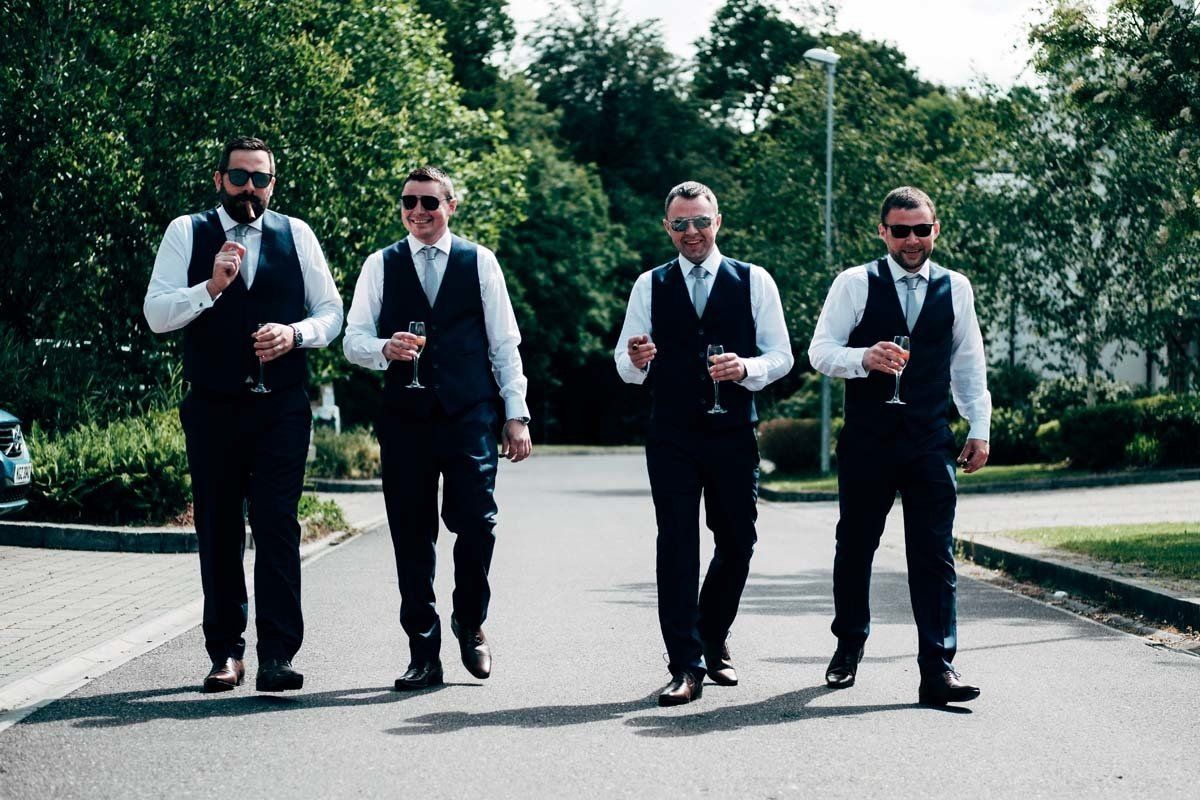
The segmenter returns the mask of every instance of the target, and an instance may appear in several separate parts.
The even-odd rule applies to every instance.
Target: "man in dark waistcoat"
[[[869,586],[873,557],[897,492],[902,500],[910,598],[918,632],[919,700],[934,705],[973,700],[980,690],[963,682],[952,664],[957,646],[955,565],[951,548],[956,500],[955,463],[970,474],[987,464],[991,404],[986,382],[986,362],[970,284],[964,276],[929,261],[940,227],[932,200],[917,188],[901,187],[892,191],[883,202],[878,230],[888,256],[838,274],[827,297],[808,352],[813,366],[828,376],[846,378],[844,424],[837,446],[840,513],[836,536],[833,632],[839,641],[825,675],[828,687],[852,687],[870,629]],[[965,444],[958,450],[947,422],[950,396],[971,426]],[[911,338],[907,352],[892,341],[897,335]]]
[[[203,631],[212,666],[204,681],[205,692],[229,691],[242,683],[248,606],[243,564],[246,507],[255,544],[254,566],[259,692],[301,689],[304,677],[290,664],[302,642],[298,508],[310,435],[311,413],[305,389],[307,349],[326,346],[342,330],[342,303],[319,244],[305,222],[268,210],[275,182],[273,153],[259,138],[237,138],[226,144],[213,178],[221,203],[214,209],[173,220],[158,251],[143,309],[149,325],[157,334],[184,328],[184,377],[190,388],[180,408],[191,474],[204,600]]]
[[[679,254],[677,258],[639,276],[632,291],[621,336],[614,354],[619,375],[628,383],[650,385],[652,408],[645,451],[658,529],[656,549],[659,618],[672,678],[659,694],[659,706],[683,705],[701,697],[705,673],[718,685],[731,686],[738,683],[726,640],[738,609],[756,539],[758,459],[754,394],[792,369],[793,358],[778,291],[770,275],[760,267],[724,257],[715,244],[721,221],[716,196],[707,186],[690,180],[673,188],[667,196],[663,224]],[[699,586],[699,512],[703,494],[706,523],[714,535],[715,551],[701,590]],[[708,348],[719,344],[725,352],[709,358]]]
[[[386,508],[395,552],[401,601],[400,621],[410,643],[409,668],[394,682],[397,690],[422,689],[443,683],[440,651],[442,631],[434,596],[435,547],[439,528],[437,500],[439,476],[443,483],[442,519],[456,537],[453,553],[455,583],[451,629],[457,639],[463,664],[472,675],[483,680],[491,673],[491,651],[483,630],[490,598],[489,572],[495,540],[498,405],[503,405],[502,453],[512,462],[524,461],[531,453],[525,379],[518,347],[520,335],[502,273],[492,250],[452,234],[447,226],[458,205],[450,178],[438,168],[426,167],[411,171],[402,190],[402,220],[411,235],[366,258],[349,314],[344,350],[349,361],[369,369],[385,370],[383,409],[377,424]],[[416,332],[414,323],[423,323],[424,333]]]

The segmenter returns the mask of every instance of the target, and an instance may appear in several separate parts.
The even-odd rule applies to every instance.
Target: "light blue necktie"
[[[920,274],[915,275],[906,275],[900,279],[907,283],[907,289],[905,307],[905,313],[907,325],[910,335],[914,328],[921,309],[921,305],[917,297],[916,291],[918,284],[922,277]]]
[[[432,246],[424,246],[421,251],[424,255],[425,260],[424,269],[424,287],[427,298],[431,308],[434,304],[439,288],[435,257],[436,259],[436,248]]]
[[[708,290],[706,285],[707,271],[701,266],[694,266],[690,273],[694,280],[693,284],[692,295],[693,304],[698,316],[702,316],[708,299]]]

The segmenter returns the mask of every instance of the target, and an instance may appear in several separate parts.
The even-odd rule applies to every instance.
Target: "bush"
[[[314,432],[315,460],[310,469],[310,474],[315,477],[339,479],[364,479],[377,478],[381,476],[379,444],[370,429],[351,429],[339,435],[329,428],[319,426]]]
[[[29,439],[34,467],[29,517],[40,520],[100,524],[162,524],[185,512],[192,496],[184,436],[177,412],[164,410],[120,420],[104,427],[92,423],[46,441],[36,431]]]
[[[1144,412],[1140,406],[1127,402],[1068,409],[1061,418],[1061,436],[1063,445],[1068,453],[1073,467],[1100,470],[1117,467],[1125,463],[1126,449],[1141,428]]]
[[[800,379],[800,387],[792,394],[768,407],[763,417],[771,419],[819,419],[821,414],[821,399],[820,395],[821,375],[815,372],[803,375]],[[831,401],[835,414],[839,401],[835,394]]]
[[[1158,458],[1155,463],[1165,466],[1180,466],[1200,464],[1200,394],[1161,395],[1140,400],[1135,403],[1143,411],[1142,432],[1158,443]]]
[[[784,473],[804,473],[817,471],[820,466],[820,421],[809,419],[775,419],[762,423],[759,429],[759,449],[763,457],[773,462],[777,470]]]
[[[1125,449],[1125,462],[1131,466],[1148,467],[1157,465],[1161,459],[1161,445],[1154,437],[1140,432],[1134,436]]]
[[[1085,377],[1073,376],[1055,378],[1041,382],[1030,397],[1035,422],[1039,424],[1061,418],[1068,409],[1086,406],[1088,393],[1089,382]],[[1096,404],[1108,404],[1133,399],[1135,392],[1129,384],[1104,380],[1094,380],[1089,383],[1094,389]]]
[[[341,507],[333,500],[323,500],[312,494],[305,494],[301,496],[298,508],[298,518],[305,523],[304,541],[322,537],[336,531],[346,531],[349,527]]]
[[[1035,436],[1042,458],[1048,461],[1055,462],[1062,461],[1069,457],[1063,445],[1061,425],[1060,420],[1052,420],[1037,427]]]
[[[1039,385],[1039,376],[1032,370],[1021,364],[1011,365],[1001,364],[989,368],[987,382],[994,406],[999,408],[1022,409],[1030,409],[1032,396]]]
[[[1042,451],[1038,444],[1037,433],[1038,427],[1034,421],[1032,413],[1025,410],[1004,408],[994,408],[991,419],[991,431],[989,464],[1021,464],[1039,461],[1042,457]]]

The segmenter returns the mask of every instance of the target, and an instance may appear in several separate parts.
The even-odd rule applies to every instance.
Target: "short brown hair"
[[[436,167],[427,165],[412,170],[405,179],[405,183],[410,181],[425,182],[436,182],[442,186],[446,200],[454,199],[454,187],[451,179],[444,171]]]
[[[702,183],[695,181],[685,181],[672,188],[666,198],[664,205],[664,216],[668,216],[670,203],[679,196],[689,199],[704,197],[711,201],[715,209],[719,209],[717,198],[711,189]]]
[[[924,207],[928,208],[933,217],[933,221],[937,221],[937,213],[933,202],[927,194],[918,188],[909,186],[901,186],[888,193],[883,202],[881,209],[880,221],[885,224],[889,212],[896,208],[909,210]]]
[[[236,150],[263,151],[267,153],[270,159],[271,173],[275,173],[275,163],[273,153],[263,140],[255,137],[235,137],[227,142],[224,146],[217,169],[219,173],[224,173],[228,168],[230,154]]]

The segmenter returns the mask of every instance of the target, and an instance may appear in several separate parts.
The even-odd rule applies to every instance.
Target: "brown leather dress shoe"
[[[838,689],[851,687],[855,683],[857,667],[863,656],[863,647],[852,649],[839,646],[836,650],[827,668],[825,678],[828,687]]]
[[[209,693],[229,691],[242,684],[244,680],[245,670],[243,661],[230,657],[222,661],[215,661],[210,671],[203,681],[203,691]]]
[[[264,692],[277,692],[302,689],[304,676],[293,668],[289,660],[270,659],[260,663],[256,678],[256,690]]]
[[[486,679],[490,675],[492,659],[489,645],[481,628],[460,628],[456,620],[452,616],[451,623],[451,629],[459,643],[462,661],[467,670],[475,677],[479,679]]]
[[[715,684],[723,686],[736,686],[738,682],[737,674],[732,664],[730,652],[726,641],[722,641],[718,644],[703,642],[703,654],[708,676]]]
[[[408,691],[424,689],[443,684],[443,669],[440,660],[424,662],[415,662],[411,663],[405,673],[395,680],[394,688],[398,691]]]
[[[926,705],[943,706],[949,703],[966,702],[977,698],[980,694],[980,688],[963,682],[960,675],[954,670],[947,670],[937,675],[923,677],[919,689],[919,702]]]
[[[658,699],[658,705],[662,707],[684,705],[700,698],[703,690],[703,684],[690,672],[685,670],[673,674],[673,680],[661,690]]]

